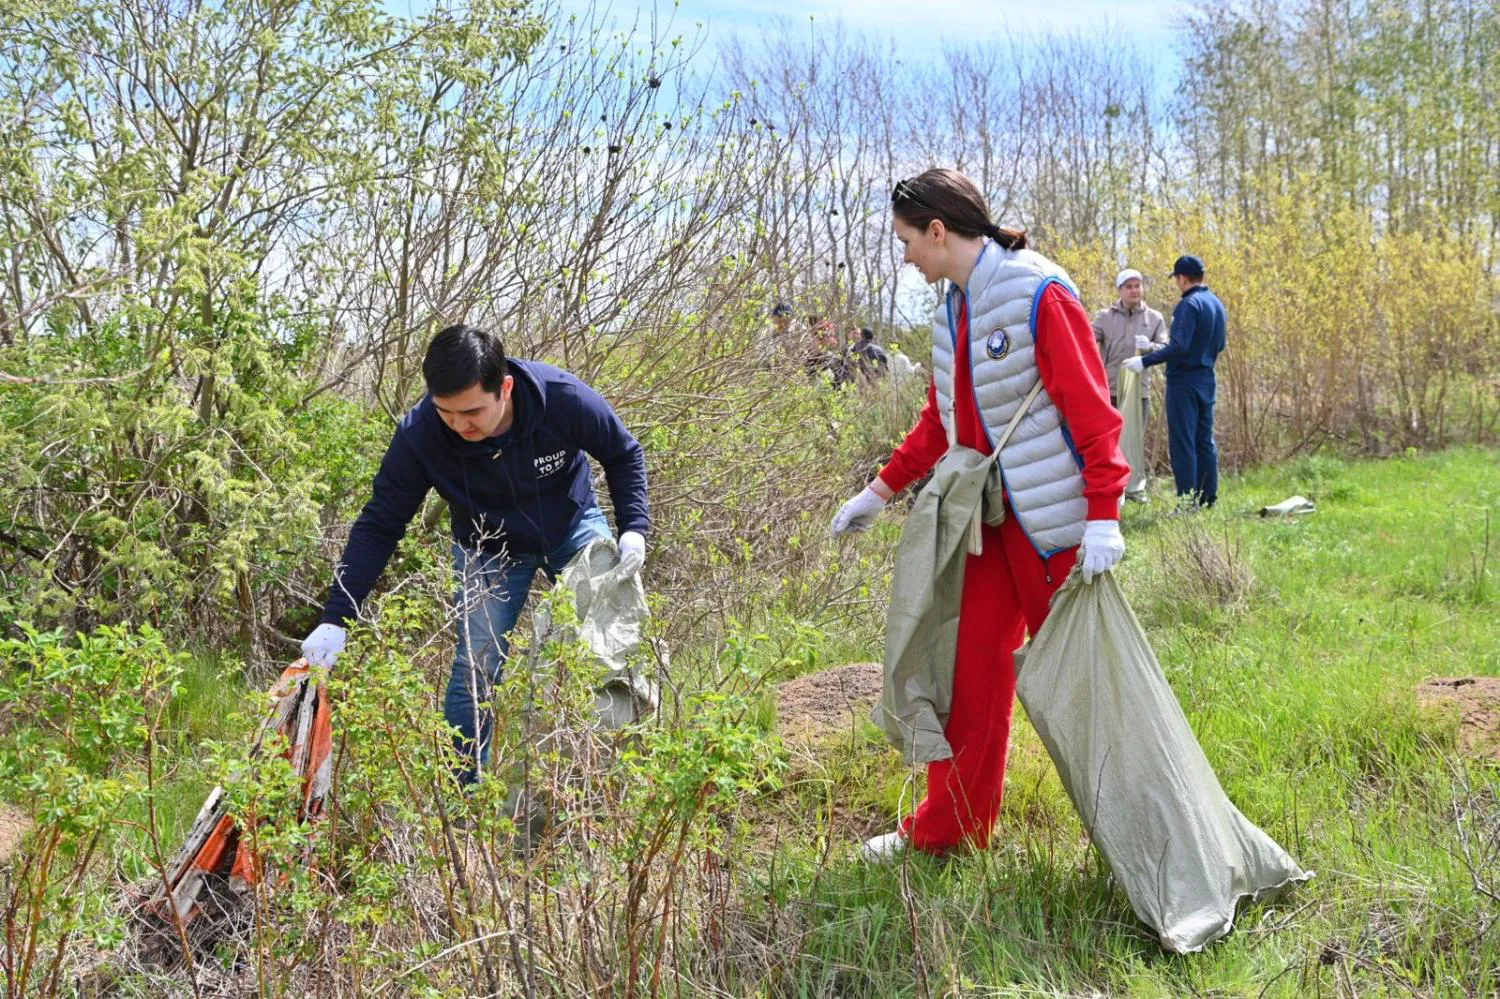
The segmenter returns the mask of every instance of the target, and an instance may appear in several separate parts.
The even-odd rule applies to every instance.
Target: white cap
[[[1115,286],[1118,290],[1125,282],[1132,279],[1143,280],[1143,275],[1138,271],[1134,269],[1125,269],[1118,274],[1115,280]]]

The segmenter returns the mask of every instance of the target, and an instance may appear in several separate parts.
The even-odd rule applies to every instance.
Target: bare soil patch
[[[30,818],[8,805],[0,804],[0,864],[8,863],[19,847],[22,840],[31,827]]]
[[[1417,690],[1419,702],[1425,705],[1457,713],[1460,721],[1459,747],[1464,753],[1500,760],[1500,677],[1464,677],[1460,678],[1439,678],[1426,681]]]
[[[883,670],[879,663],[853,663],[798,677],[776,686],[777,727],[789,751],[787,784],[824,786],[823,800],[801,799],[790,788],[781,791],[753,810],[745,848],[766,856],[786,840],[805,841],[814,823],[830,849],[844,850],[879,832],[889,831],[891,816],[867,803],[850,802],[846,782],[852,779],[846,767],[836,762],[880,697]]]
[[[848,733],[857,725],[859,719],[868,718],[870,711],[879,700],[882,678],[882,666],[877,663],[855,663],[799,677],[777,686],[777,703],[779,729],[785,740],[801,742],[814,742],[826,737]]]

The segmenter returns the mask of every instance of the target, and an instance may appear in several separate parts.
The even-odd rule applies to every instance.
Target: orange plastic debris
[[[315,822],[323,815],[325,803],[332,786],[332,714],[324,684],[312,684],[308,663],[300,659],[286,668],[270,690],[272,705],[258,732],[250,754],[253,759],[268,749],[267,735],[272,732],[271,747],[279,746],[302,780],[302,799],[295,819],[298,823]],[[201,913],[200,897],[211,875],[227,878],[231,888],[245,890],[259,882],[264,875],[264,864],[254,851],[235,817],[228,814],[223,787],[215,787],[207,798],[181,848],[168,869],[167,884],[152,906],[156,914],[171,920],[171,911],[185,924]],[[257,817],[256,823],[273,821],[268,817]]]

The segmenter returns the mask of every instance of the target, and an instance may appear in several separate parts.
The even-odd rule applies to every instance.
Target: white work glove
[[[343,651],[347,635],[345,628],[329,623],[323,623],[311,632],[302,643],[303,656],[311,666],[322,668],[331,668],[337,658]]]
[[[1132,371],[1137,374],[1141,374],[1144,368],[1143,359],[1138,356],[1126,358],[1122,363],[1121,368]]]
[[[1095,577],[1111,570],[1121,559],[1125,550],[1125,544],[1117,520],[1091,520],[1086,522],[1081,546],[1080,559],[1083,581],[1088,584]]]
[[[842,505],[831,523],[831,531],[835,536],[851,531],[861,531],[869,529],[888,502],[867,486],[865,489]]]
[[[645,556],[645,539],[641,533],[634,531],[625,531],[618,538],[619,562],[619,567],[622,573],[627,576],[633,576],[640,572],[644,564]]]
[[[1134,339],[1135,341],[1135,346],[1138,351],[1148,351],[1152,350],[1154,345],[1150,338],[1144,335],[1137,334]]]

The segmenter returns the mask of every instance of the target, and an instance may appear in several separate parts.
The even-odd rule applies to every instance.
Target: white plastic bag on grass
[[[1274,841],[1239,812],[1223,792],[1112,573],[1106,573],[1085,585],[1076,573],[1055,596],[1046,623],[1018,658],[1018,695],[1045,745],[1086,829],[1127,894],[1137,915],[1157,933],[1164,948],[1181,954],[1197,950],[1231,931],[1238,904],[1311,877]]]

